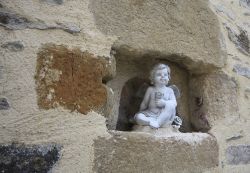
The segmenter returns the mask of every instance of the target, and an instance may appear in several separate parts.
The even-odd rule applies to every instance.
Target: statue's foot
[[[174,128],[179,129],[180,127],[180,125],[172,125]]]
[[[151,128],[159,128],[160,126],[158,122],[156,121],[150,121],[150,124],[149,124]]]
[[[175,130],[175,131],[179,132],[180,125],[172,125],[172,126]]]

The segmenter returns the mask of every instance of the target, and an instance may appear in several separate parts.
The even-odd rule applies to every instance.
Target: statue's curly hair
[[[159,64],[154,65],[153,69],[150,71],[150,75],[149,79],[150,79],[152,86],[154,83],[154,77],[157,70],[167,69],[168,73],[169,81],[170,79],[170,67],[168,65],[161,63],[157,63]]]

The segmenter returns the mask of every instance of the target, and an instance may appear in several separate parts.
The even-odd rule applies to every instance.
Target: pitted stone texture
[[[146,172],[144,173],[153,172],[162,173],[166,172],[177,173],[198,173],[210,168],[217,167],[218,163],[218,146],[215,138],[207,134],[199,133],[182,133],[164,137],[157,137],[153,135],[141,132],[112,132],[113,137],[109,138],[100,138],[96,140],[94,144],[95,160],[94,171],[103,173],[116,172],[126,173],[137,172]]]
[[[236,146],[231,146],[227,148],[226,153],[227,160],[228,164],[233,165],[246,164],[250,164],[250,145],[240,145]]]
[[[41,2],[45,2],[51,4],[58,5],[62,5],[64,1],[65,0],[40,0]]]
[[[38,103],[39,107],[47,109],[56,107],[60,105],[72,111],[76,110],[80,112],[85,114],[92,109],[99,110],[103,110],[106,103],[107,95],[106,87],[102,83],[102,79],[110,77],[109,71],[110,69],[107,59],[101,57],[97,57],[87,52],[82,52],[78,49],[71,50],[63,46],[47,45],[41,49],[41,50],[38,54],[36,78],[37,89],[38,99]]]
[[[250,11],[250,0],[239,0],[240,7],[241,6],[242,6],[249,9]]]
[[[235,72],[239,75],[246,77],[249,79],[250,79],[250,68],[249,67],[245,67],[239,64],[235,64],[237,65],[234,65],[233,70]]]
[[[250,87],[247,87],[244,92],[245,94],[245,98],[248,99],[250,98]]]
[[[189,81],[190,87],[190,109],[191,113],[190,117],[192,125],[196,130],[203,131],[208,131],[215,122],[216,120],[221,119],[227,117],[239,117],[239,110],[237,100],[237,96],[238,88],[237,84],[234,79],[230,77],[226,74],[222,72],[218,72],[216,73],[206,75],[192,76],[190,82]]]
[[[181,135],[180,131],[178,129],[171,125],[166,125],[160,128],[156,129],[154,129],[149,126],[146,126],[136,125],[133,127],[133,131],[136,132],[142,132],[151,134],[158,137],[164,137],[177,135]]]
[[[40,20],[36,21],[32,20],[28,18],[12,12],[5,10],[0,10],[0,26],[2,26],[6,28],[7,29],[14,30],[33,29],[43,30],[52,29],[60,29],[71,34],[75,34],[80,32],[81,31],[79,27],[75,24],[71,23],[60,23],[49,25],[48,25],[43,21]]]
[[[244,12],[243,14],[246,16],[250,16],[250,12]]]
[[[15,52],[22,51],[24,48],[24,46],[21,41],[14,41],[12,42],[8,42],[4,44],[1,45],[1,47],[9,50]]]
[[[232,136],[231,136],[226,139],[227,142],[235,140],[237,140],[243,137],[243,135],[241,134],[236,134]]]
[[[0,110],[6,110],[10,108],[8,107],[10,107],[7,99],[5,98],[0,98]]]
[[[227,30],[229,39],[234,43],[237,49],[241,52],[246,55],[250,55],[250,45],[247,31],[246,31],[241,28],[240,27],[238,32],[238,30],[233,28],[233,27],[226,24],[225,25],[225,26]]]
[[[63,23],[57,22],[58,27],[60,28],[60,27],[65,31],[72,34],[76,34],[80,32],[81,31],[80,27],[73,23]]]
[[[223,13],[230,19],[234,21],[236,17],[236,15],[232,12],[234,11],[230,11],[232,10],[226,8],[224,5],[220,4],[216,5],[215,4],[216,11]]]
[[[14,144],[10,145],[0,145],[0,172],[3,173],[21,173],[28,172],[47,173],[52,167],[59,158],[59,152],[61,147],[53,144],[49,145],[37,145],[29,146],[21,144]]]
[[[0,65],[0,79],[3,79],[4,67],[3,65]]]
[[[97,27],[105,33],[119,36],[120,39],[112,46],[116,49],[120,49],[120,47],[127,46],[127,51],[135,51],[142,56],[148,53],[163,53],[171,61],[177,62],[188,68],[190,70],[195,73],[201,73],[215,67],[223,67],[225,62],[225,52],[222,52],[219,38],[219,28],[217,18],[208,6],[208,2],[204,0],[194,0],[186,1],[178,0],[174,1],[156,0],[138,0],[134,1],[128,0],[96,0],[91,1],[90,8],[95,18]]]

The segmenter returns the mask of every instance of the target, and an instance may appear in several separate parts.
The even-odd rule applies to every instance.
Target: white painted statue
[[[180,127],[181,123],[182,123],[180,118],[176,116],[176,109],[177,103],[174,91],[173,91],[172,87],[168,87],[166,86],[168,83],[170,79],[170,67],[164,64],[158,64],[156,65],[155,65],[150,73],[150,79],[153,86],[148,87],[148,88],[145,94],[142,102],[140,106],[140,111],[134,116],[135,120],[138,125],[146,126],[150,126],[152,128],[159,128],[163,126],[170,125],[175,121],[176,121],[178,128]]]

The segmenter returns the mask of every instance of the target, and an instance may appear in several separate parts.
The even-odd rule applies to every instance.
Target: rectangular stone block
[[[226,156],[228,164],[233,165],[246,164],[250,164],[250,145],[240,145],[236,146],[231,146],[227,148],[226,152]]]
[[[115,172],[125,173],[138,172],[155,172],[159,173],[163,172],[180,173],[195,173],[202,172],[207,169],[218,166],[218,146],[215,138],[205,133],[177,133],[166,137],[162,136],[161,137],[141,132],[122,132],[114,131],[111,138],[100,138],[95,141],[94,146],[95,151],[94,170],[96,172],[106,173]]]

